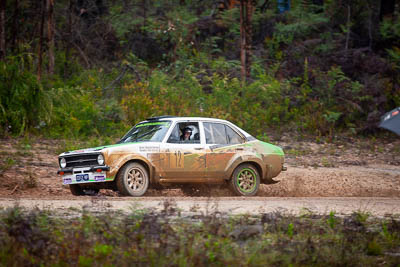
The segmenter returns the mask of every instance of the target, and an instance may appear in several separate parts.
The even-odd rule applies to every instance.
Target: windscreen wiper
[[[137,140],[145,136],[154,132],[155,131],[157,131],[161,128],[155,128],[151,130],[140,135],[135,138],[135,141],[139,141]]]

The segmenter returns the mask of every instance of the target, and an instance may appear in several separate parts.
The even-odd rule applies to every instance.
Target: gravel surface
[[[29,209],[36,208],[66,213],[87,211],[94,212],[120,211],[126,213],[132,212],[134,210],[145,210],[159,212],[165,212],[172,210],[180,212],[182,216],[199,215],[208,215],[217,213],[233,215],[242,214],[255,214],[277,212],[290,215],[299,215],[308,213],[319,214],[328,214],[333,211],[337,215],[347,215],[357,212],[368,213],[372,215],[380,217],[391,216],[400,216],[400,198],[364,198],[360,197],[348,198],[296,198],[256,197],[252,198],[230,197],[209,198],[199,197],[152,197],[132,198],[126,197],[122,198],[114,197],[81,197],[74,199],[32,199],[28,198],[14,199],[0,198],[0,207],[7,208],[17,206]]]
[[[276,179],[279,183],[271,185],[261,185],[260,191],[257,197],[249,198],[234,198],[228,189],[216,189],[211,191],[212,198],[187,197],[178,189],[158,190],[150,190],[144,198],[120,198],[116,192],[102,189],[98,197],[73,197],[66,186],[62,186],[61,179],[57,174],[57,156],[60,151],[60,141],[36,139],[27,144],[24,140],[8,139],[0,139],[0,207],[8,207],[17,204],[28,207],[49,207],[62,209],[89,207],[94,208],[98,206],[103,208],[128,210],[135,206],[159,210],[163,208],[166,201],[171,202],[184,212],[208,212],[209,207],[217,205],[220,212],[233,213],[247,213],[281,211],[299,213],[309,210],[318,213],[334,211],[345,214],[357,211],[367,211],[383,217],[387,214],[398,214],[400,205],[400,139],[348,139],[338,140],[334,143],[320,143],[308,141],[295,141],[291,138],[284,136],[272,143],[282,146],[286,154],[286,163],[288,170],[279,175]]]

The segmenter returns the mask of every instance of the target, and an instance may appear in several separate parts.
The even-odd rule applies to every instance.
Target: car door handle
[[[197,150],[201,150],[205,148],[199,147],[198,147],[193,149]]]
[[[236,148],[236,150],[244,150],[244,148]]]
[[[184,152],[184,155],[193,154],[190,152]]]

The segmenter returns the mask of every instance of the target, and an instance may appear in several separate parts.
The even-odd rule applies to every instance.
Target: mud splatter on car
[[[178,187],[214,186],[224,184],[228,185],[236,195],[253,196],[257,194],[260,184],[272,184],[276,182],[272,179],[284,171],[284,153],[280,147],[260,141],[230,122],[218,119],[194,117],[182,117],[162,116],[148,119],[136,125],[115,145],[65,152],[59,155],[59,162],[60,168],[58,172],[62,177],[63,184],[68,184],[72,193],[76,195],[95,194],[102,188],[118,191],[123,195],[132,196],[142,196],[151,187],[165,188]]]

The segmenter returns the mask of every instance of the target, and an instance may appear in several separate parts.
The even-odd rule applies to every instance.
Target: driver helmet
[[[193,136],[199,132],[197,127],[193,125],[190,125],[185,128],[190,128],[191,129],[192,135],[190,136]]]
[[[190,127],[185,127],[183,130],[183,135],[186,135],[184,134],[189,133],[189,139],[191,136],[193,131],[192,130]]]

